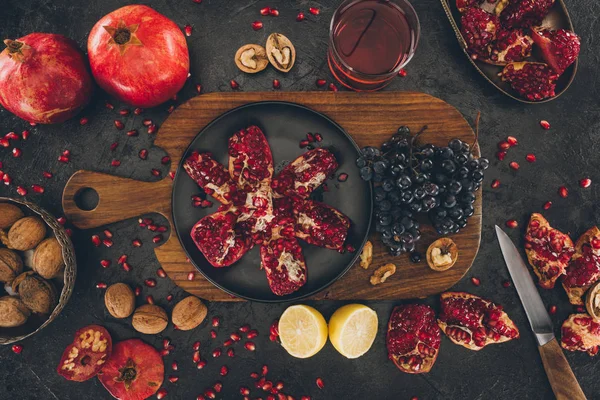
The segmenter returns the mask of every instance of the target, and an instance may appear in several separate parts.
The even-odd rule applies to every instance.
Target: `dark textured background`
[[[552,398],[551,392],[525,315],[513,287],[505,289],[500,283],[508,277],[492,228],[513,217],[524,227],[530,212],[539,211],[546,200],[552,200],[555,206],[544,213],[556,227],[572,233],[574,238],[595,223],[600,215],[596,200],[598,194],[600,131],[598,19],[600,4],[591,0],[567,2],[577,32],[582,38],[580,69],[572,87],[560,99],[543,105],[525,106],[502,96],[475,72],[461,52],[440,4],[435,0],[414,1],[423,27],[418,51],[407,69],[408,77],[396,79],[388,90],[416,90],[438,96],[456,107],[472,122],[478,109],[482,112],[480,143],[484,154],[492,160],[484,185],[484,221],[481,250],[469,274],[453,289],[470,291],[503,304],[522,332],[521,339],[473,353],[444,339],[436,365],[428,375],[412,376],[399,372],[387,358],[384,342],[385,325],[395,301],[369,303],[380,315],[380,332],[370,352],[358,360],[346,360],[328,343],[320,353],[309,360],[296,360],[268,339],[268,326],[287,306],[255,304],[209,304],[209,314],[223,316],[218,340],[210,342],[208,322],[192,332],[176,332],[170,327],[160,336],[139,335],[131,328],[129,320],[119,321],[108,316],[103,305],[103,291],[94,288],[96,281],[140,283],[159,267],[151,249],[150,232],[139,228],[134,219],[111,226],[116,244],[111,249],[92,247],[89,238],[92,232],[73,231],[78,255],[78,280],[71,300],[57,320],[39,334],[23,342],[24,350],[20,356],[13,354],[8,346],[0,348],[0,399],[104,399],[110,397],[96,378],[84,383],[69,383],[54,372],[61,354],[76,329],[92,322],[106,325],[115,341],[138,336],[158,347],[163,337],[168,336],[178,348],[166,361],[179,360],[179,383],[166,383],[170,398],[192,399],[219,378],[225,384],[221,398],[239,398],[239,385],[252,385],[249,373],[267,362],[271,379],[284,379],[287,391],[298,398],[305,393],[316,399],[354,398],[367,399],[431,399]],[[180,95],[180,102],[194,95],[194,83],[201,82],[204,92],[229,91],[228,81],[235,78],[246,91],[271,90],[272,79],[279,78],[283,90],[314,90],[317,77],[331,79],[325,60],[329,19],[339,1],[229,1],[205,0],[200,6],[189,0],[156,0],[148,3],[182,27],[189,22],[195,30],[189,39],[192,77]],[[77,118],[62,125],[34,127],[28,142],[19,142],[24,157],[14,160],[7,149],[0,152],[5,171],[26,187],[38,182],[46,186],[46,194],[27,197],[59,216],[61,191],[70,174],[79,169],[97,170],[150,181],[150,168],[160,168],[161,149],[152,149],[146,162],[136,157],[140,148],[151,148],[152,138],[144,133],[132,139],[112,126],[117,113],[106,110],[101,92],[84,114],[90,117],[89,125],[81,127]],[[1,0],[0,37],[18,38],[33,31],[62,33],[76,40],[84,49],[90,28],[101,16],[131,1]],[[282,32],[292,40],[298,52],[296,65],[287,76],[270,68],[255,77],[237,71],[231,57],[240,44],[264,41],[271,31]],[[248,353],[239,345],[236,358],[211,359],[210,351],[242,323],[250,323],[260,331],[256,353]],[[567,357],[588,398],[600,398],[599,365],[585,353],[568,353]],[[552,317],[558,335],[561,322],[572,312],[563,289],[541,292],[545,303],[558,305],[558,313]],[[158,304],[170,309],[164,297],[172,292],[178,300],[185,294],[167,279],[159,279],[156,289],[144,288],[144,295],[152,293]],[[519,138],[519,144],[501,164],[494,157],[497,142],[510,134]],[[108,271],[99,267],[99,259],[115,259],[125,251],[134,269],[129,275],[113,265]],[[29,125],[0,109],[0,133],[25,130]],[[203,343],[203,356],[210,362],[203,371],[196,370],[191,361],[191,344],[199,338]],[[320,302],[314,304],[327,318],[343,302]],[[167,104],[144,113],[160,124],[166,117]],[[260,17],[257,10],[266,5],[279,7],[279,18]],[[72,151],[72,161],[67,165],[56,162],[63,149]],[[580,189],[576,182],[585,175],[595,180],[590,189]],[[15,187],[0,186],[0,196],[17,196]],[[571,190],[568,199],[558,198],[557,189],[564,184]],[[138,236],[145,242],[142,248],[131,250],[130,239]],[[141,126],[141,117],[127,117],[126,128]],[[232,372],[222,380],[218,373],[219,367],[226,362]],[[254,33],[249,24],[261,18],[265,29]],[[526,153],[535,152],[538,162],[529,165],[524,158]],[[300,9],[308,15],[305,22],[297,23],[294,18]],[[320,17],[307,14],[308,6],[321,7]],[[539,120],[546,119],[553,125],[550,131],[540,129]],[[489,184],[495,177],[502,181],[501,189],[491,190]],[[113,141],[121,142],[115,156],[107,149]],[[323,377],[326,387],[319,391],[314,382],[316,377]],[[41,175],[42,169],[54,172],[54,178],[46,181]],[[522,165],[517,173],[507,166],[514,159]],[[522,241],[522,228],[510,232],[513,239]],[[113,156],[123,161],[119,168],[109,167]],[[478,276],[482,286],[474,287],[468,278]],[[424,301],[437,307],[435,297]],[[251,395],[267,397],[255,390]]]

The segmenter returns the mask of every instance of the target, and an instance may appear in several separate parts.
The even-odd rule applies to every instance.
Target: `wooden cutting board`
[[[159,129],[154,145],[165,150],[172,159],[171,172],[176,171],[182,155],[193,138],[211,121],[228,110],[249,103],[261,101],[285,101],[301,104],[326,115],[342,126],[361,147],[368,145],[378,146],[389,138],[402,125],[408,125],[413,133],[427,124],[428,128],[420,141],[445,146],[450,139],[457,138],[472,143],[475,136],[470,126],[456,109],[442,100],[423,93],[409,92],[356,93],[348,92],[279,92],[251,93],[238,92],[234,93],[213,93],[198,96],[179,106]],[[436,272],[429,269],[424,259],[418,264],[411,263],[407,255],[391,257],[373,231],[370,239],[374,245],[373,263],[367,271],[356,264],[339,280],[312,298],[329,299],[385,300],[422,297],[441,292],[451,287],[468,271],[478,251],[481,234],[481,189],[475,203],[475,213],[469,220],[468,226],[452,237],[459,249],[458,261],[452,269],[444,272]],[[78,171],[68,181],[63,193],[63,206],[66,217],[76,226],[82,229],[90,229],[153,212],[160,213],[172,223],[171,201],[172,181],[168,176],[158,182],[143,182],[90,171]],[[188,261],[175,233],[171,229],[172,235],[155,252],[158,260],[171,279],[188,292],[211,301],[240,301],[215,287],[198,272],[192,282],[187,279],[188,273],[196,269]],[[85,188],[92,188],[99,194],[99,202],[96,208],[90,211],[79,210],[75,202],[76,193]],[[396,264],[397,272],[383,284],[372,286],[368,280],[375,268],[389,262]],[[437,235],[430,225],[422,225],[422,238],[416,248],[423,253]],[[476,145],[475,155],[479,155],[479,149]]]

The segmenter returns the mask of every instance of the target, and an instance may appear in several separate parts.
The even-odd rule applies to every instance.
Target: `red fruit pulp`
[[[105,328],[97,325],[90,325],[80,329],[75,333],[74,340],[64,351],[57,368],[57,373],[68,380],[80,382],[87,380],[98,374],[101,369],[106,365],[111,356],[112,348],[112,338]]]

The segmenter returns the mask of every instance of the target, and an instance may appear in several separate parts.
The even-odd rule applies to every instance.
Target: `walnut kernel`
[[[295,62],[296,52],[292,42],[285,36],[279,33],[273,33],[267,38],[266,49],[268,60],[278,71],[286,72],[290,71]]]
[[[364,269],[368,269],[372,261],[373,253],[373,244],[369,241],[367,241],[364,246],[362,252],[360,256],[360,266]]]
[[[392,275],[396,272],[396,267],[394,264],[388,263],[374,271],[374,272],[370,279],[370,282],[373,286],[378,284],[383,283]]]
[[[249,73],[256,73],[265,69],[269,62],[266,55],[266,51],[262,46],[255,44],[246,44],[238,49],[235,55],[235,62],[238,68],[244,72]]]
[[[427,250],[426,256],[428,265],[432,270],[439,271],[445,271],[451,268],[455,263],[458,257],[458,248],[452,239],[448,238],[440,238],[432,243]]]

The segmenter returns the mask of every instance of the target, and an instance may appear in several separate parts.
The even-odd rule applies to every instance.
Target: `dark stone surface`
[[[92,247],[89,232],[74,231],[73,239],[78,252],[78,278],[72,299],[57,320],[36,336],[24,341],[21,356],[12,353],[9,345],[0,349],[0,399],[57,399],[110,398],[96,378],[84,383],[69,383],[54,372],[62,352],[77,328],[94,322],[108,327],[115,341],[137,336],[158,347],[163,337],[170,337],[177,348],[165,364],[178,359],[180,382],[166,385],[171,399],[191,399],[218,380],[225,383],[220,398],[239,398],[239,385],[252,385],[249,373],[268,363],[271,380],[284,379],[287,391],[297,397],[308,395],[315,399],[353,398],[368,399],[431,399],[552,398],[551,392],[528,323],[513,287],[505,290],[500,283],[508,277],[492,228],[513,217],[524,227],[530,212],[540,211],[544,201],[553,200],[553,208],[544,213],[554,225],[576,237],[598,220],[599,149],[600,108],[598,25],[599,3],[592,1],[569,2],[570,12],[583,44],[579,73],[572,87],[560,99],[543,105],[525,106],[502,96],[474,71],[460,50],[441,7],[436,0],[414,2],[422,23],[422,39],[406,78],[397,78],[388,90],[412,90],[430,93],[454,105],[472,122],[478,109],[482,112],[480,141],[484,155],[493,160],[484,184],[484,219],[482,247],[472,269],[454,288],[489,297],[503,305],[521,330],[521,339],[473,353],[443,338],[440,355],[431,373],[416,377],[401,373],[387,359],[384,342],[385,325],[394,302],[370,302],[380,317],[380,332],[370,353],[355,361],[345,359],[328,343],[319,354],[308,360],[294,360],[281,348],[268,340],[268,326],[287,306],[281,305],[209,303],[209,314],[223,316],[218,340],[210,341],[208,321],[192,332],[177,332],[170,327],[160,336],[139,335],[131,328],[129,320],[118,321],[108,316],[103,304],[103,292],[94,288],[96,281],[140,283],[159,267],[151,249],[150,232],[141,230],[133,219],[111,226],[116,244],[110,249]],[[271,90],[272,79],[279,78],[283,90],[314,90],[317,77],[331,79],[325,60],[329,19],[338,1],[309,2],[229,1],[205,0],[200,6],[188,0],[146,2],[181,26],[191,23],[195,31],[188,41],[192,58],[191,79],[180,95],[180,102],[194,95],[194,83],[201,82],[204,92],[229,91],[228,81],[234,77],[246,91]],[[79,169],[97,170],[151,181],[150,168],[166,169],[160,165],[161,149],[151,148],[153,138],[145,134],[130,139],[112,126],[117,114],[104,108],[103,94],[99,92],[94,103],[85,112],[91,122],[82,128],[76,119],[55,127],[33,127],[0,109],[0,133],[30,129],[33,134],[27,142],[16,144],[23,149],[23,158],[13,159],[7,150],[0,149],[4,169],[21,185],[42,183],[47,193],[28,197],[59,216],[61,191],[70,174]],[[2,0],[0,18],[0,37],[17,38],[33,31],[62,33],[74,39],[84,48],[90,28],[101,16],[131,1]],[[297,64],[287,76],[270,69],[254,77],[239,72],[230,59],[235,49],[247,42],[262,42],[272,30],[289,35],[298,52]],[[256,353],[248,353],[238,344],[236,357],[213,360],[209,352],[242,323],[250,323],[260,331]],[[567,358],[589,399],[600,397],[597,375],[600,367],[589,355],[568,353]],[[558,313],[552,317],[556,330],[572,310],[562,289],[541,292],[545,303],[558,305]],[[171,292],[179,300],[185,294],[167,279],[160,279],[156,288],[142,291],[153,295],[159,305],[171,308],[164,298]],[[519,138],[519,144],[501,164],[494,158],[496,143],[510,134]],[[134,269],[129,275],[113,265],[108,271],[100,268],[99,259],[115,259],[126,252]],[[204,358],[210,362],[203,371],[196,370],[191,361],[191,343],[201,339]],[[297,24],[294,19],[299,9],[307,12],[308,6],[321,6],[321,15]],[[327,318],[343,302],[320,302],[314,304]],[[167,104],[143,114],[160,123],[167,117]],[[277,18],[259,17],[259,8],[276,5],[282,14]],[[73,155],[68,166],[56,162],[63,149],[70,149]],[[595,180],[590,189],[579,189],[577,180],[585,175]],[[17,196],[14,186],[0,186],[0,196]],[[556,189],[563,184],[571,190],[568,199],[559,199]],[[253,32],[249,23],[260,18],[265,22],[264,30]],[[141,148],[150,148],[150,158],[143,162],[136,155]],[[126,128],[140,126],[141,117],[127,117]],[[141,249],[132,249],[129,241],[136,236],[145,242]],[[232,372],[223,379],[218,374],[220,365],[227,364]],[[537,125],[542,118],[551,122],[553,128],[546,132]],[[538,162],[529,165],[524,159],[527,152],[535,152]],[[503,181],[500,190],[489,189],[489,184],[494,177]],[[314,382],[317,376],[324,378],[325,388],[319,391]],[[514,240],[522,240],[522,228],[509,232]],[[514,159],[521,163],[518,173],[507,166]],[[44,169],[54,172],[54,178],[46,181],[41,174]],[[478,275],[482,286],[474,287],[468,278]],[[109,167],[113,157],[123,161],[119,168]],[[115,154],[108,150],[113,141],[121,142]],[[423,301],[437,307],[435,297]],[[267,396],[253,389],[252,396]]]

